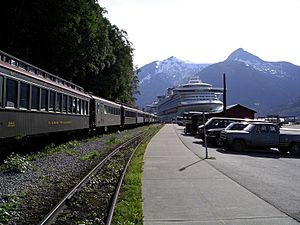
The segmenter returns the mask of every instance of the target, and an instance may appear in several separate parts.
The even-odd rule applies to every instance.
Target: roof
[[[254,112],[255,113],[256,113],[258,112],[250,108],[244,106],[240,104],[235,104],[233,105],[227,106],[226,109],[227,110],[237,107],[241,107]]]

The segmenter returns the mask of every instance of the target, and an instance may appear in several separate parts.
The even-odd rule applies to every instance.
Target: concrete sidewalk
[[[144,158],[144,168],[142,182],[144,225],[162,225],[166,224],[179,225],[209,225],[227,224],[238,225],[254,225],[258,224],[269,225],[277,225],[300,224],[269,204],[230,179],[190,151],[179,139],[172,124],[164,126],[158,134],[152,139],[147,148]]]

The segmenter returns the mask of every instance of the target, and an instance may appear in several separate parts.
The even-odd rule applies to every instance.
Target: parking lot
[[[263,150],[252,149],[241,152],[226,151],[220,147],[214,146],[207,147],[209,159],[205,160],[218,170],[256,195],[277,208],[300,222],[300,156],[291,156],[287,154],[281,154],[277,149]],[[183,126],[174,125],[174,127],[180,140],[195,154],[202,158],[205,158],[205,148],[201,139],[198,139],[188,135],[184,135]]]

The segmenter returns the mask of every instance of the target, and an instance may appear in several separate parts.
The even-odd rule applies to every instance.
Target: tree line
[[[104,98],[125,103],[130,105],[134,105],[134,92],[136,91],[138,82],[137,77],[134,72],[133,59],[133,48],[131,43],[128,39],[126,32],[111,24],[109,20],[105,17],[106,12],[105,8],[101,7],[95,0],[13,0],[11,1],[6,1],[5,6],[1,7],[0,12],[1,29],[0,40],[0,49],[10,54],[70,81],[85,88],[85,90]]]

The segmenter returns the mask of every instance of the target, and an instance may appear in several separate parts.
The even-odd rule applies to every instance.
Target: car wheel
[[[300,154],[300,144],[295,143],[297,144],[292,144],[289,150],[290,154],[292,155],[296,155]]]
[[[219,137],[217,140],[217,145],[219,146],[223,146],[223,143],[221,139]]]
[[[235,140],[232,144],[232,150],[236,151],[240,151],[244,150],[245,146],[245,145],[244,141],[240,140]]]

